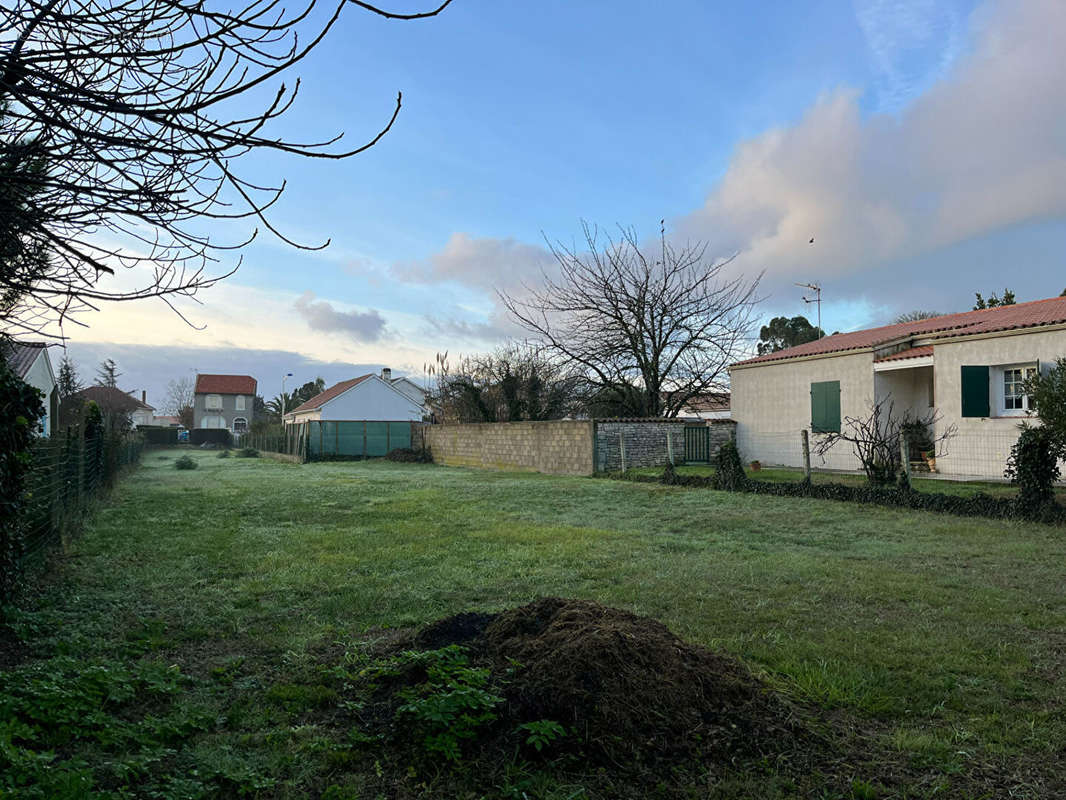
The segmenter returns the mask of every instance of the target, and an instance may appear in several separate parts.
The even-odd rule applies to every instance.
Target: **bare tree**
[[[710,260],[703,243],[676,248],[667,242],[663,230],[658,253],[650,256],[642,248],[633,229],[621,228],[619,238],[606,237],[602,248],[597,230],[583,223],[586,251],[548,242],[560,270],[557,277],[544,275],[542,288],[526,288],[527,296],[499,295],[515,320],[535,337],[548,354],[581,370],[598,402],[609,404],[632,416],[675,416],[691,397],[725,389],[728,365],[746,354],[754,334],[753,311],[758,300],[756,291],[761,275],[752,280],[726,277],[725,269],[732,260]]]
[[[185,376],[178,379],[169,381],[163,407],[166,414],[178,417],[180,424],[189,429],[193,428],[193,413],[195,398],[195,390],[192,378]]]
[[[901,433],[907,438],[909,447],[918,446],[921,450],[933,452],[937,457],[945,455],[947,442],[956,435],[957,429],[954,424],[936,431],[941,414],[935,409],[919,416],[908,410],[898,415],[890,396],[886,395],[872,405],[869,414],[861,417],[845,417],[840,432],[816,433],[815,453],[823,460],[838,443],[843,442],[851,445],[853,453],[860,461],[869,482],[874,485],[885,485],[895,482],[902,466]]]
[[[916,309],[899,315],[892,321],[896,324],[931,319],[942,315],[942,313],[937,311],[925,310]]]
[[[247,0],[237,7],[181,0],[13,0],[0,6],[0,326],[10,332],[40,332],[47,324],[108,300],[190,297],[236,270],[207,273],[227,252],[247,245],[263,226],[294,247],[305,247],[278,232],[265,215],[284,190],[285,182],[259,186],[237,173],[239,158],[254,151],[275,151],[312,158],[342,159],[368,149],[390,129],[400,110],[399,94],[387,122],[367,142],[342,148],[339,135],[316,142],[288,141],[271,131],[271,124],[292,107],[301,83],[280,81],[323,40],[349,5],[389,19],[406,20],[436,16],[452,1],[420,14],[396,14],[359,0],[306,0],[292,12],[278,0]],[[253,219],[258,227],[232,242],[213,242],[204,231],[204,220]],[[133,281],[101,283],[100,279],[124,268],[136,270]]]

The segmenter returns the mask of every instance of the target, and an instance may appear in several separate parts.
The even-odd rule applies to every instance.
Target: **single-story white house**
[[[55,375],[48,351],[48,345],[41,342],[27,342],[9,341],[1,354],[14,374],[26,383],[38,389],[43,395],[44,416],[40,422],[42,436],[50,436],[58,418],[60,399]]]
[[[392,378],[390,370],[384,369],[380,375],[368,374],[337,383],[286,414],[284,423],[292,424],[318,420],[418,421],[422,420],[425,413],[424,402],[424,392],[412,382],[405,378]]]
[[[1036,371],[1046,372],[1058,358],[1066,356],[1066,296],[1049,299],[949,315],[830,336],[737,363],[730,368],[733,418],[737,424],[737,444],[744,459],[789,466],[802,466],[801,430],[808,429],[814,446],[819,432],[839,431],[848,418],[868,416],[875,401],[890,398],[896,412],[910,411],[917,416],[937,412],[936,435],[954,426],[955,435],[946,442],[946,453],[935,459],[937,473],[1000,478],[1021,422],[1030,416],[1030,403],[1022,382]],[[822,462],[812,454],[812,465],[856,470],[860,465],[847,443],[838,443]]]

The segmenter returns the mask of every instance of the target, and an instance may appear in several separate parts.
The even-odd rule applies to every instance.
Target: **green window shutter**
[[[969,366],[963,365],[961,369],[961,417],[990,417],[989,366]]]
[[[827,381],[811,383],[811,428],[813,432],[840,432],[840,386],[839,381]]]

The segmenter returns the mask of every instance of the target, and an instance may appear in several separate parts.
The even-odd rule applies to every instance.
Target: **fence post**
[[[625,449],[624,434],[621,430],[619,433],[620,447],[621,469],[624,474],[626,471],[626,460]]]
[[[899,436],[900,449],[902,470],[908,487],[911,480],[911,470],[909,454],[909,448],[905,432],[901,430]]]
[[[804,429],[801,432],[803,460],[804,462],[805,480],[810,483],[811,477],[810,450],[809,441],[809,434],[808,430]]]
[[[671,432],[668,427],[666,434],[668,457],[670,465],[674,467],[674,456],[673,449]]]

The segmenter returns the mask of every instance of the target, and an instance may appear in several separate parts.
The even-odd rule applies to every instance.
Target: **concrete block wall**
[[[682,463],[684,459],[684,422],[680,420],[663,420],[608,421],[602,420],[595,422],[596,459],[595,464],[597,472],[622,470],[621,452],[623,439],[625,444],[626,468],[650,467],[663,466],[669,462],[668,436],[672,444],[675,463]]]
[[[594,472],[593,451],[593,422],[588,420],[426,425],[422,427],[425,445],[435,462],[451,466],[466,466],[500,470],[533,471],[551,474],[576,475],[590,475]]]

